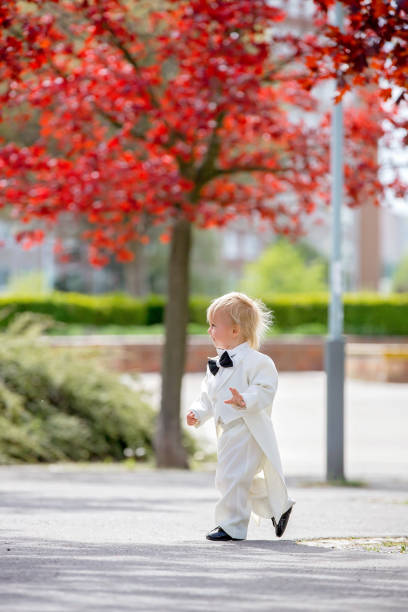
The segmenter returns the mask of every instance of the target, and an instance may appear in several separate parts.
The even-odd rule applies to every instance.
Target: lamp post
[[[343,195],[343,117],[342,102],[335,104],[332,113],[331,154],[331,245],[330,272],[329,334],[325,343],[326,399],[326,476],[327,480],[344,479],[344,352],[345,340],[343,334],[342,272],[341,249],[341,211]],[[335,24],[342,30],[343,22],[343,7],[340,2],[336,2],[335,9]]]

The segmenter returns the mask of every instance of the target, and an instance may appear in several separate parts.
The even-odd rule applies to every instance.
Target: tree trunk
[[[177,219],[173,226],[168,269],[168,281],[167,302],[165,312],[165,341],[163,351],[162,370],[161,408],[158,418],[154,441],[154,447],[157,467],[166,467],[189,468],[186,449],[182,446],[182,432],[180,418],[181,389],[185,363],[188,315],[189,283],[189,264],[192,234],[191,223],[185,219]]]

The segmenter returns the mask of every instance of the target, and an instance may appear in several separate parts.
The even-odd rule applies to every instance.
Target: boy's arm
[[[208,395],[208,389],[207,385],[208,375],[208,366],[207,371],[201,383],[200,394],[195,401],[191,404],[190,409],[199,421],[193,426],[197,428],[204,424],[207,420],[213,416],[213,407]]]
[[[245,391],[240,393],[244,400],[246,405],[243,410],[254,413],[258,412],[266,408],[272,404],[278,385],[278,373],[272,358],[266,358],[260,363],[254,376],[249,386]]]

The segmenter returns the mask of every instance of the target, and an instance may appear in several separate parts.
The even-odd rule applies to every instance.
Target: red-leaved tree
[[[317,122],[318,101],[298,77],[305,41],[292,35],[282,35],[278,29],[286,14],[264,0],[174,0],[152,3],[119,0],[47,1],[0,2],[0,50],[1,102],[5,114],[21,110],[22,130],[26,117],[38,117],[40,135],[29,147],[6,141],[0,148],[0,205],[9,207],[12,215],[26,225],[15,237],[27,246],[41,240],[64,212],[88,222],[83,238],[89,242],[89,262],[104,267],[112,256],[123,263],[132,260],[132,244],[149,242],[149,226],[162,225],[161,241],[169,242],[168,283],[162,373],[162,397],[154,443],[158,466],[188,467],[186,452],[181,443],[180,390],[184,370],[189,288],[189,261],[192,224],[202,228],[221,227],[238,216],[263,218],[278,233],[294,239],[304,233],[303,219],[329,203],[329,115],[324,115]],[[386,189],[401,190],[401,182],[395,176],[388,186],[378,182],[378,164],[374,152],[385,131],[382,121],[388,113],[371,97],[369,115],[363,95],[361,108],[349,109],[346,120],[346,200],[351,207],[371,198],[377,203]]]
[[[310,70],[310,86],[323,78],[337,78],[337,91],[336,100],[340,101],[346,92],[357,86],[375,84],[379,96],[386,100],[391,98],[398,105],[403,101],[408,102],[408,0],[342,0],[341,4],[344,10],[344,16],[342,28],[335,24],[333,11],[337,0],[314,0],[317,10],[315,16],[316,36],[310,45],[309,52],[305,54],[305,61]]]

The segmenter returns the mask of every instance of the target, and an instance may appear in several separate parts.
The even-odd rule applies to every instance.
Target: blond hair
[[[237,324],[245,341],[247,341],[252,348],[258,350],[260,345],[273,321],[273,316],[271,312],[260,299],[250,297],[243,293],[234,291],[213,299],[206,312],[208,324],[216,311],[221,310],[229,315],[233,323]]]

